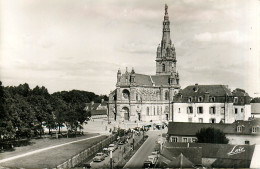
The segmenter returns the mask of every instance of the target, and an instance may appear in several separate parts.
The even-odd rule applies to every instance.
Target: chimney
[[[195,86],[194,91],[197,92],[198,92],[198,83],[196,83]]]
[[[209,102],[209,92],[205,92],[204,97],[204,102]]]

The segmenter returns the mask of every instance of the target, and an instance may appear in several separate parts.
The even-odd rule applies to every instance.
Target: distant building
[[[219,122],[228,123],[232,123],[236,120],[248,120],[251,116],[251,112],[250,97],[245,91],[241,89],[237,89],[232,92],[224,85],[200,85],[197,84],[188,86],[179,92],[174,98],[172,106],[173,114],[173,121],[178,122],[188,122],[211,123],[221,123]]]
[[[245,121],[239,120],[231,124],[217,123],[211,124],[213,123],[196,123],[174,122],[170,122],[168,128],[168,141],[171,142],[196,142],[197,138],[196,139],[196,134],[201,128],[205,128],[212,127],[216,129],[219,129],[224,132],[226,136],[229,140],[229,144],[259,144],[260,140],[260,131],[259,127],[260,123],[260,120]]]
[[[94,103],[94,101],[91,101],[91,103],[87,103],[85,109],[85,110],[90,111],[91,115],[91,118],[94,119],[107,119],[107,102],[102,99],[101,102],[102,103]]]
[[[260,118],[260,98],[255,98],[250,102],[251,108],[251,113],[252,117],[256,118]]]

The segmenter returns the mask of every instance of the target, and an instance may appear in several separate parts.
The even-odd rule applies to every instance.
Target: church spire
[[[156,74],[159,75],[169,75],[172,73],[170,72],[176,73],[176,55],[174,46],[172,43],[170,35],[170,23],[168,13],[168,6],[169,5],[165,4],[164,18],[163,22],[162,37],[160,45],[157,47],[156,60]]]

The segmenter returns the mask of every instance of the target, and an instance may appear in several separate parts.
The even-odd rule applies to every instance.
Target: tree
[[[197,140],[198,138],[197,142],[200,143],[211,143],[224,144],[228,144],[229,140],[226,137],[224,132],[218,129],[212,128],[214,127],[210,127],[208,128],[203,128],[199,130],[196,134]]]

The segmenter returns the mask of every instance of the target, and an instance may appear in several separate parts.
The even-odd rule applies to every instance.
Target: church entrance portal
[[[123,107],[125,108],[122,108],[122,112],[124,116],[124,120],[125,120],[129,121],[129,117],[130,119],[129,114],[129,109],[127,107]]]

